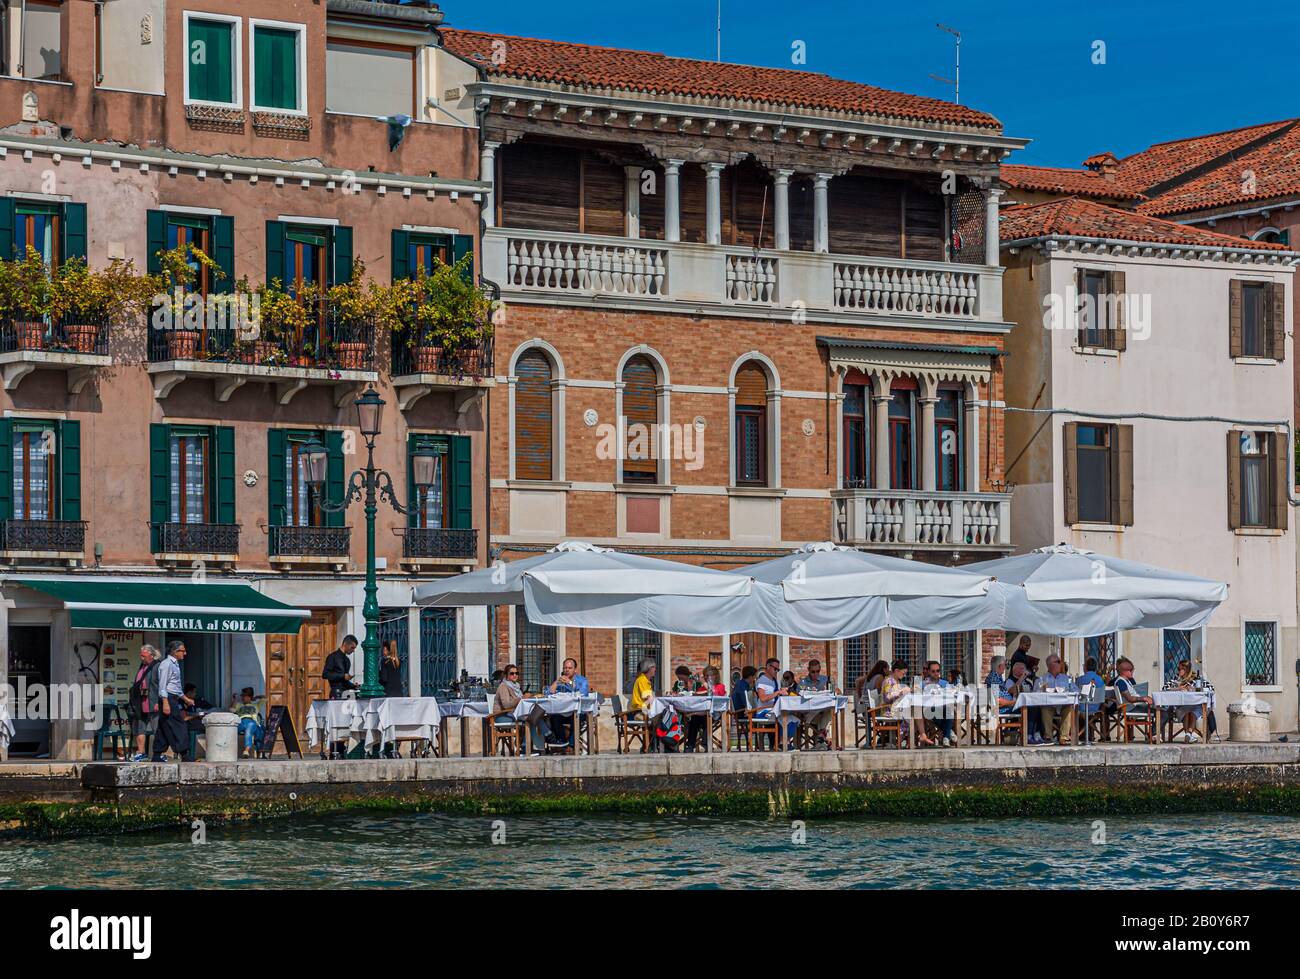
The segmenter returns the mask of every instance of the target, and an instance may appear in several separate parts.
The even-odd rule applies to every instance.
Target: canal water
[[[1087,819],[813,819],[802,827],[789,821],[677,816],[473,817],[430,814],[348,815],[207,828],[205,844],[193,842],[194,833],[175,831],[49,842],[11,839],[0,841],[0,887],[190,887],[194,888],[453,887],[774,887],[1247,888],[1300,887],[1300,818],[1252,815],[1212,815],[1108,818],[1103,825]]]

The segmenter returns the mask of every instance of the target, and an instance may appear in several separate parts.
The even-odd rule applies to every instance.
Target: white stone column
[[[936,406],[938,401],[937,384],[932,378],[922,378],[919,402],[921,408],[920,437],[916,439],[917,449],[921,455],[921,489],[928,491],[937,489],[936,458],[936,437],[935,426]]]
[[[981,492],[980,467],[980,450],[981,434],[980,430],[979,391],[978,385],[968,382],[966,391],[965,412],[965,439],[967,450],[965,462],[967,467],[966,474],[966,492]]]
[[[774,176],[774,241],[776,250],[786,250],[790,249],[789,224],[789,179],[794,174],[792,170],[777,169]]]
[[[490,228],[495,226],[495,152],[502,145],[498,142],[487,141],[483,144],[481,150],[480,173],[480,180],[488,183],[488,189],[483,193],[481,209],[484,226]]]
[[[640,186],[642,167],[638,165],[630,165],[625,167],[625,233],[626,237],[635,239],[640,237]]]
[[[715,245],[721,244],[721,207],[720,178],[725,165],[720,163],[705,163],[706,181],[706,240],[708,244]]]
[[[828,185],[831,174],[819,173],[814,176],[814,252],[824,254],[829,251],[828,194]]]
[[[677,242],[681,240],[680,231],[680,169],[684,161],[668,159],[664,163],[664,199],[665,213],[664,218],[665,240],[669,242]]]
[[[879,374],[872,374],[872,398],[874,413],[872,443],[872,449],[874,461],[874,477],[873,484],[875,489],[890,489],[889,444],[889,430],[888,417],[890,398],[890,380]]]
[[[1000,263],[999,248],[999,201],[1004,191],[1000,188],[989,188],[985,193],[985,265],[997,267]]]

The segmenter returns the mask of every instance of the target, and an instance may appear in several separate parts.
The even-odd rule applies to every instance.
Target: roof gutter
[[[1141,241],[1101,237],[1052,234],[1025,238],[1000,241],[1001,249],[1032,247],[1045,244],[1068,243],[1100,244],[1113,248],[1131,248],[1198,253],[1251,256],[1258,259],[1271,258],[1290,260],[1286,264],[1296,265],[1300,260],[1300,252],[1274,249],[1254,249],[1247,247],[1232,247],[1221,245],[1207,245]]]

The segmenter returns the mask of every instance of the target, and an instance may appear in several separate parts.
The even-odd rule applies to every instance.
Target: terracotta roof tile
[[[488,74],[583,87],[620,89],[646,93],[777,104],[1001,131],[1000,121],[988,114],[942,100],[901,93],[810,72],[713,62],[667,56],[663,54],[451,29],[440,30],[446,50],[475,63]],[[494,44],[505,55],[500,64],[493,63]]]
[[[1120,179],[1108,180],[1099,172],[1089,169],[1078,169],[1008,164],[1000,166],[1000,175],[1003,181],[1013,188],[1078,196],[1136,201],[1145,199],[1139,189]]]
[[[1005,242],[1050,236],[1054,235],[1179,245],[1216,249],[1244,249],[1266,251],[1287,251],[1286,246],[1275,243],[1259,242],[1204,230],[1151,216],[1111,207],[1075,196],[1039,204],[1021,205],[1004,208],[1001,214],[1000,237]]]
[[[1147,190],[1238,152],[1258,140],[1276,136],[1295,124],[1296,120],[1292,119],[1160,143],[1140,152],[1124,158],[1118,165],[1117,175]]]
[[[1300,125],[1264,144],[1201,175],[1170,189],[1139,206],[1138,210],[1148,214],[1179,214],[1300,194]]]

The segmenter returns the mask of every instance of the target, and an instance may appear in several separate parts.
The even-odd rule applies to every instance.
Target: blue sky
[[[723,0],[723,60],[790,68],[792,44],[798,39],[806,43],[808,69],[907,92],[951,98],[951,87],[929,79],[930,73],[952,77],[953,39],[933,26],[941,21],[963,31],[961,101],[1000,117],[1008,134],[1034,140],[1013,162],[1075,166],[1092,153],[1107,149],[1121,156],[1164,140],[1300,116],[1295,62],[1300,33],[1300,5],[1294,3],[1139,0],[937,2],[914,0],[887,3],[838,0]],[[716,0],[565,0],[555,5],[509,0],[473,4],[441,0],[448,26],[656,51],[687,57],[714,57]],[[1105,43],[1105,64],[1092,63],[1095,41]]]

